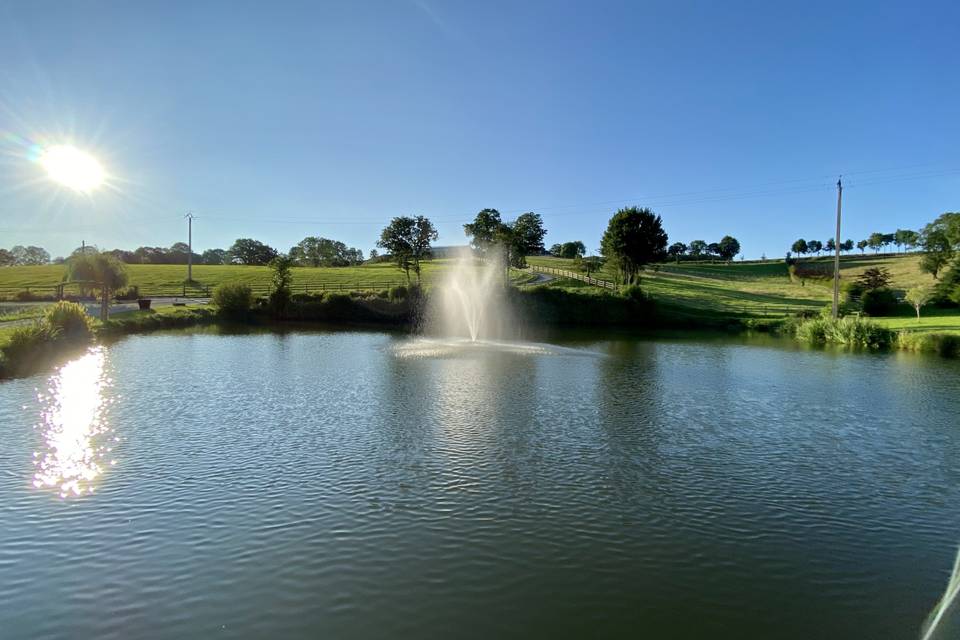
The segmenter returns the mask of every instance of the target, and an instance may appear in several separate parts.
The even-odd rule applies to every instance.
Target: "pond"
[[[319,637],[445,637],[913,638],[946,585],[960,532],[960,370],[956,362],[898,354],[843,354],[737,341],[579,337],[560,344],[464,349],[377,332],[304,332],[227,335],[203,331],[132,337],[91,351],[53,373],[0,384],[0,627],[4,638]]]

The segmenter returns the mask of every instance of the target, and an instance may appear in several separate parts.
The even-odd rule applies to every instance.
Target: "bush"
[[[34,293],[28,290],[24,290],[16,293],[14,297],[18,302],[35,302],[39,301],[52,300],[53,296],[46,294],[40,294]]]
[[[960,358],[960,335],[941,333],[920,333],[901,331],[898,336],[897,341],[900,348],[914,351],[935,353],[945,357]]]
[[[863,312],[871,316],[886,316],[894,314],[899,302],[891,289],[884,288],[865,290],[861,296],[861,307]]]
[[[37,322],[17,327],[13,330],[6,344],[0,349],[0,353],[5,361],[16,365],[27,361],[32,357],[39,355],[38,350],[56,341],[59,336],[57,330],[42,322]]]
[[[800,323],[796,329],[796,339],[811,344],[839,344],[849,346],[873,348],[883,348],[891,346],[894,342],[894,333],[890,330],[870,321],[854,317],[847,317],[836,320],[826,318],[816,318]]]
[[[221,316],[234,320],[242,320],[246,319],[254,302],[252,291],[248,285],[237,283],[226,283],[220,285],[215,289],[212,299],[213,304],[217,306]]]
[[[58,337],[71,341],[89,341],[93,335],[93,319],[88,315],[84,306],[74,302],[60,301],[48,308],[45,312],[43,320],[50,329],[57,333]]]
[[[646,304],[649,300],[648,296],[643,292],[640,286],[635,284],[626,286],[620,293],[629,301],[640,304]]]
[[[117,300],[125,300],[129,301],[134,300],[138,300],[140,297],[139,289],[137,285],[133,285],[119,292],[115,296]]]
[[[401,285],[389,288],[388,296],[391,301],[397,301],[405,299],[408,295],[408,290],[406,286]]]

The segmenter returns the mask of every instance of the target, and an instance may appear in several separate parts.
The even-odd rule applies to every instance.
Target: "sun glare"
[[[88,192],[94,190],[103,183],[105,176],[104,170],[100,163],[92,156],[70,145],[57,145],[46,148],[40,157],[40,163],[48,173],[49,177],[58,183],[79,192]]]

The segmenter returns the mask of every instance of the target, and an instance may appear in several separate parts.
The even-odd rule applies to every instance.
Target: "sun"
[[[93,156],[70,145],[55,145],[45,149],[38,160],[52,179],[58,183],[79,192],[90,192],[102,184],[106,176],[103,166]]]

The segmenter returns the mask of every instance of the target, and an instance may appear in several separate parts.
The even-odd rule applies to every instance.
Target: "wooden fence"
[[[574,272],[550,267],[531,265],[530,269],[535,272],[559,276],[566,278],[575,279],[597,287],[608,289],[614,291],[619,291],[619,285],[611,281],[594,278]]]

